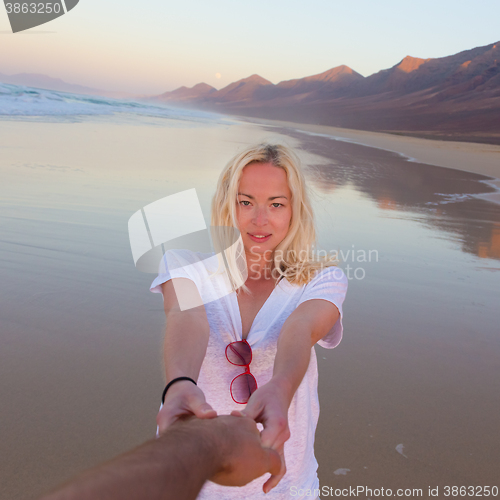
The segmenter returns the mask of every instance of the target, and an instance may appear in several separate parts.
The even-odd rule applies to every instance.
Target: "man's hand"
[[[223,416],[211,419],[201,419],[191,416],[177,421],[157,439],[153,439],[134,449],[79,476],[39,500],[107,500],[111,499],[130,500],[195,500],[207,478],[227,486],[242,486],[265,473],[278,474],[280,467],[280,457],[274,450],[263,448],[256,423],[247,417]]]
[[[280,454],[281,460],[281,467],[278,473],[272,475],[264,485],[262,490],[266,493],[276,486],[282,478],[286,472],[286,466],[284,458],[284,444],[290,437],[290,432],[288,424],[288,410],[290,403],[289,390],[276,379],[273,378],[266,384],[255,391],[250,398],[245,409],[241,411],[233,411],[231,415],[236,416],[240,415],[250,417],[256,422],[262,423],[264,428],[261,434],[262,446],[271,448],[275,450]]]
[[[176,421],[193,415],[201,419],[217,417],[217,413],[206,401],[204,394],[201,389],[189,381],[184,380],[175,383],[168,389],[163,406],[159,412],[156,419],[160,434]]]
[[[215,438],[214,445],[218,452],[221,463],[218,472],[209,479],[218,484],[229,486],[242,486],[266,473],[271,473],[273,476],[279,474],[282,465],[280,455],[272,449],[263,447],[260,434],[255,422],[251,418],[231,416],[221,416],[207,423],[206,427],[211,429]]]

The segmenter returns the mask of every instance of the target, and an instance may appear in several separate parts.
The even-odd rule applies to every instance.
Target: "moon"
[[[215,76],[217,79],[220,79],[222,75],[220,73],[216,73]]]

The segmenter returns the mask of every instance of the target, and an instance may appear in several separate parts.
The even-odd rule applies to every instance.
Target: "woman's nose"
[[[265,208],[256,208],[254,212],[252,220],[252,224],[254,224],[258,226],[263,226],[267,224],[268,222],[268,218],[267,209]]]

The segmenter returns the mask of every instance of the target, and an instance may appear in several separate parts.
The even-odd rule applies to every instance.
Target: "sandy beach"
[[[317,348],[321,413],[315,442],[321,484],[329,487],[422,488],[451,486],[498,486],[500,387],[498,380],[500,349],[498,305],[500,260],[500,204],[494,184],[500,177],[500,146],[436,141],[283,122],[238,120],[194,122],[171,119],[126,117],[113,120],[99,117],[65,122],[0,120],[0,230],[0,321],[0,388],[2,435],[0,466],[0,499],[30,499],[80,472],[155,436],[155,418],[163,385],[161,346],[165,319],[160,297],[148,291],[154,277],[134,269],[126,224],[133,212],[163,196],[195,187],[207,220],[218,172],[237,149],[251,142],[274,139],[301,148],[318,224],[318,248],[344,251],[341,267],[351,266],[348,296],[344,308],[344,339],[336,350]],[[361,261],[359,251],[377,250],[377,260]]]

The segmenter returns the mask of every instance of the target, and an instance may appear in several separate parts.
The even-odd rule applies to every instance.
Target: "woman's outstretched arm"
[[[293,397],[303,378],[308,368],[311,355],[311,347],[328,333],[339,318],[339,311],[333,303],[322,299],[312,299],[300,304],[284,323],[278,340],[277,349],[272,378],[268,383],[258,389],[251,397],[246,407],[241,413],[248,416],[263,424],[262,439],[263,445],[277,450],[282,453],[284,442],[290,438],[288,423],[288,410]],[[286,471],[284,463],[280,474],[271,476],[264,486],[264,491],[267,492],[279,483]]]
[[[272,381],[281,388],[281,391],[289,405],[308,368],[311,354],[311,348],[331,330],[340,316],[338,309],[333,303],[322,299],[313,299],[302,303],[289,317],[284,324],[279,336],[275,361],[274,365]]]
[[[197,381],[202,363],[205,356],[208,343],[210,329],[204,306],[198,305],[185,310],[181,310],[177,294],[181,294],[185,297],[189,297],[193,305],[201,303],[201,299],[197,288],[193,281],[185,278],[173,278],[162,285],[166,318],[166,328],[163,354],[166,378],[167,383],[176,378],[185,376]],[[180,417],[186,415],[195,415],[199,418],[214,418],[217,414],[206,401],[203,392],[190,381],[180,381],[173,384],[167,392],[164,404],[157,416],[157,422],[161,433]]]

